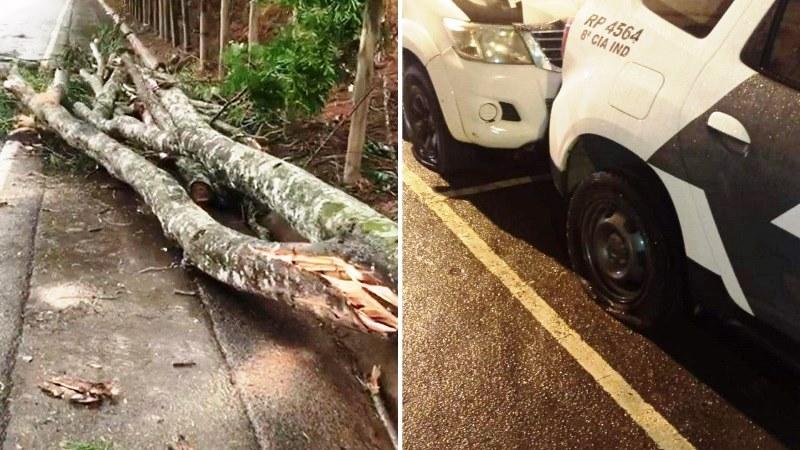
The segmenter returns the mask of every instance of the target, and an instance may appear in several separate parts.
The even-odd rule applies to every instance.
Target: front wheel
[[[665,204],[625,177],[607,172],[598,172],[585,179],[575,191],[569,203],[567,222],[567,233],[570,258],[574,269],[584,278],[587,290],[608,312],[640,330],[651,329],[661,324],[677,309],[682,282],[680,240],[676,238],[676,231]]]
[[[468,146],[457,141],[449,131],[442,112],[439,106],[439,102],[432,84],[425,70],[420,64],[411,63],[404,69],[403,80],[403,123],[404,137],[411,142],[413,154],[416,160],[429,169],[444,175],[450,174],[471,168],[473,159],[472,150]]]

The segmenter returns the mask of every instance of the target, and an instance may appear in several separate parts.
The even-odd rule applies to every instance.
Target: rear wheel
[[[471,166],[473,151],[466,145],[455,140],[448,129],[434,89],[426,72],[422,66],[416,63],[409,63],[404,71],[403,80],[404,85],[403,98],[403,123],[404,135],[412,144],[412,151],[416,159],[424,166],[441,174],[448,174],[467,169]]]
[[[611,314],[639,329],[651,329],[661,324],[677,309],[682,283],[682,254],[679,240],[665,204],[658,202],[658,195],[649,195],[630,179],[607,172],[600,172],[591,175],[578,186],[569,203],[567,230],[570,259],[575,270],[584,277],[588,292]]]

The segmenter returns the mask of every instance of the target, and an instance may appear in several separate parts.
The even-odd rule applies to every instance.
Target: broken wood
[[[43,93],[36,93],[16,71],[12,70],[3,85],[44,124],[57,133],[70,145],[83,151],[98,162],[113,176],[130,185],[144,200],[159,220],[166,235],[174,240],[183,248],[185,260],[207,274],[240,290],[287,303],[298,310],[310,313],[324,322],[361,331],[386,335],[397,331],[397,317],[380,302],[392,302],[382,297],[383,291],[371,289],[372,281],[379,279],[368,270],[339,260],[329,254],[348,254],[348,249],[340,242],[323,242],[311,244],[291,244],[271,243],[244,235],[221,225],[193,202],[180,185],[171,175],[93,126],[72,116],[60,103],[65,93],[67,77],[64,72],[58,70],[49,90]]]
[[[197,162],[189,158],[181,157],[176,160],[176,168],[186,187],[187,191],[194,202],[200,205],[208,205],[215,198],[214,189],[212,183],[203,167]]]

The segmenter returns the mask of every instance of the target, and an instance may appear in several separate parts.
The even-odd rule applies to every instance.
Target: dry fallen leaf
[[[39,386],[41,390],[52,397],[65,399],[74,403],[84,404],[94,406],[99,406],[105,400],[115,400],[119,395],[119,389],[110,382],[94,382],[75,377],[63,376],[59,376],[42,383]]]
[[[168,445],[168,450],[196,450],[188,442],[185,436],[179,435],[177,440],[175,444]]]

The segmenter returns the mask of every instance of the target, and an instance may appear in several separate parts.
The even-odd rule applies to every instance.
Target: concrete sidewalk
[[[7,423],[1,449],[51,449],[70,441],[109,441],[119,448],[164,448],[183,434],[196,449],[304,448],[391,448],[387,436],[356,377],[358,372],[351,356],[332,336],[284,307],[260,300],[256,303],[179,266],[181,253],[164,238],[156,219],[128,188],[99,171],[88,178],[38,174],[36,157],[27,157],[15,164],[13,183],[30,198],[7,197],[17,215],[0,214],[4,229],[2,246],[0,251],[20,253],[22,260],[4,258],[0,275],[16,279],[13,294],[3,293],[3,352],[12,356],[13,370],[8,384]],[[93,409],[48,397],[37,386],[56,375],[70,375],[93,381],[112,381],[121,391],[120,400]],[[26,240],[36,227],[36,244],[31,264],[25,262]],[[21,336],[15,352],[20,306],[26,296]],[[38,199],[43,190],[44,196],[37,226]],[[30,265],[33,269],[29,287],[25,276]],[[203,293],[189,297],[176,291]],[[175,367],[175,363],[191,363],[191,367]]]

